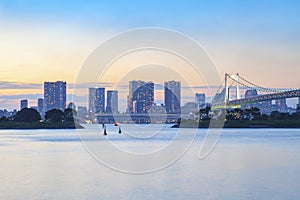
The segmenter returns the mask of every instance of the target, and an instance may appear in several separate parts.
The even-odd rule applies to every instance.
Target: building
[[[198,108],[198,104],[194,102],[188,102],[186,103],[185,104],[185,105],[181,107],[181,113],[184,114],[194,114],[199,111]]]
[[[280,112],[287,112],[287,108],[286,99],[277,99],[279,100],[275,100],[276,110]]]
[[[245,98],[248,98],[258,96],[258,94],[257,90],[246,90],[245,93]]]
[[[138,81],[130,81],[129,84],[129,88],[128,105],[128,109],[129,113],[148,113],[148,112],[154,103],[154,83],[152,82]]]
[[[256,107],[259,108],[261,113],[266,114],[270,114],[272,111],[272,100],[266,100],[268,101],[258,102],[256,105]]]
[[[56,92],[55,90],[56,104],[56,108],[61,110],[65,110],[66,106],[66,82],[58,81],[55,84],[55,88]]]
[[[67,107],[67,108],[71,109],[76,110],[76,107],[75,103],[71,102],[70,102]]]
[[[44,112],[48,112],[47,111],[55,108],[56,106],[55,101],[56,103],[55,94],[55,82],[44,82]]]
[[[78,106],[78,117],[81,119],[85,119],[88,115],[88,111],[86,107],[84,106]]]
[[[28,100],[26,99],[24,99],[20,101],[20,110],[25,109],[23,108],[28,108]]]
[[[181,100],[181,82],[179,81],[169,81],[164,83],[164,98],[165,108],[167,113],[172,113],[177,114],[181,112],[180,110]]]
[[[91,113],[95,113],[95,96],[96,88],[89,88],[89,99],[88,112]]]
[[[206,98],[205,93],[196,93],[195,96],[195,102],[197,105],[198,109],[203,108],[206,106]]]
[[[42,117],[44,114],[44,100],[41,98],[39,98],[37,104],[37,110],[40,114]]]
[[[249,98],[253,97],[258,96],[258,94],[257,90],[253,89],[255,90],[246,90],[245,93],[245,98]],[[258,104],[256,103],[250,103],[252,104],[247,104],[243,106],[242,105],[242,109],[250,109],[252,107],[258,107]]]
[[[60,81],[56,81],[58,82],[44,82],[44,112],[46,112],[52,109],[57,109],[64,110],[66,107],[66,82]]]
[[[96,88],[95,95],[95,100],[94,104],[95,106],[95,113],[105,113],[105,88]]]
[[[105,88],[89,88],[89,113],[94,113],[92,114],[99,113],[105,113]]]
[[[106,109],[106,113],[118,113],[118,91],[114,90],[108,90],[107,93],[107,100]]]

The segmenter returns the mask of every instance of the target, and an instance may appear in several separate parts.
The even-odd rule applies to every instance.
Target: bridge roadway
[[[300,97],[300,89],[296,89],[298,90],[294,90],[277,93],[267,94],[257,96],[253,97],[246,98],[233,100],[228,101],[226,105],[229,106],[243,105],[246,104],[260,102],[271,100],[275,100],[282,99],[291,98]]]

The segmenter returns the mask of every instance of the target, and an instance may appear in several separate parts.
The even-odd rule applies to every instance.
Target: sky
[[[169,1],[165,0],[139,1],[115,1],[111,0],[103,1],[95,1],[23,0],[0,0],[0,109],[6,108],[8,109],[19,108],[19,100],[28,97],[30,106],[35,106],[37,98],[43,96],[42,82],[47,81],[65,80],[69,85],[69,101],[71,100],[72,86],[75,82],[81,67],[92,51],[108,39],[117,34],[132,29],[146,27],[158,27],[171,29],[187,35],[203,46],[217,67],[221,76],[225,73],[238,73],[249,80],[266,87],[300,88],[300,66],[300,1],[282,0],[254,0],[250,1],[228,0],[194,0]],[[193,97],[186,95],[184,101],[190,101]],[[86,99],[83,94],[81,103],[85,103]],[[110,80],[115,83],[118,80]],[[197,92],[201,91],[200,87]]]

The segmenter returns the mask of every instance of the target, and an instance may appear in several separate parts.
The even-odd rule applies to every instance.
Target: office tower
[[[287,108],[286,99],[277,99],[279,100],[275,100],[275,104],[277,108],[278,111],[281,112],[286,112],[287,110]]]
[[[269,100],[265,101],[257,103],[256,107],[260,109],[261,113],[266,114],[270,114],[272,110],[272,100]]]
[[[95,95],[95,112],[98,113],[105,113],[105,88],[96,88]]]
[[[255,90],[246,90],[245,93],[245,98],[249,98],[253,97],[258,96],[258,94],[257,90],[253,89]],[[247,104],[242,106],[242,109],[250,109],[252,107],[259,107],[258,103],[250,103],[252,104]]]
[[[104,113],[105,111],[105,88],[89,88],[89,107],[88,109],[89,113]]]
[[[91,113],[95,113],[95,98],[96,88],[89,88],[89,99],[88,112]]]
[[[61,110],[65,110],[66,106],[66,82],[58,81],[55,84],[55,89],[56,89],[55,93],[56,101],[56,108]]]
[[[202,108],[205,107],[206,102],[206,98],[205,93],[196,93],[195,96],[195,103],[197,103],[198,108]]]
[[[180,111],[181,99],[181,85],[180,81],[169,81],[164,83],[164,91],[165,99],[164,99],[166,111],[168,113],[178,114],[182,111]]]
[[[28,108],[28,100],[26,99],[24,99],[20,101],[20,110],[25,109],[23,108]]]
[[[37,109],[41,116],[43,116],[43,114],[44,100],[41,98],[39,98],[37,104]]]
[[[109,113],[118,113],[118,91],[114,90],[108,90],[107,93],[107,97],[106,112]]]
[[[46,112],[52,109],[57,109],[64,110],[66,107],[66,82],[60,81],[56,81],[58,82],[44,82],[44,111]]]
[[[138,81],[130,81],[129,84],[129,90],[128,107],[129,113],[147,113],[154,103],[154,83],[152,82]]]

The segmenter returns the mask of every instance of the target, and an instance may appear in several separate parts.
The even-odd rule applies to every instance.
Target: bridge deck
[[[280,99],[291,98],[300,97],[300,90],[291,90],[293,91],[289,91],[278,93],[276,93],[261,95],[253,97],[246,98],[234,100],[229,101],[227,104],[228,105],[241,105],[250,103],[263,102],[261,101],[275,100]]]

